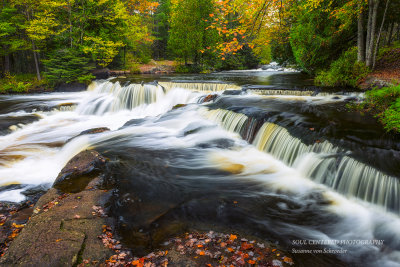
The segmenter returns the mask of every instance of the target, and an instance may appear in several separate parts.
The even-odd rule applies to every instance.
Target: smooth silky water
[[[34,192],[49,188],[59,172],[69,159],[84,149],[95,148],[110,159],[107,176],[114,191],[110,204],[110,214],[116,218],[118,230],[126,245],[143,254],[159,246],[169,237],[192,229],[203,230],[233,231],[275,242],[290,252],[294,249],[344,249],[348,253],[332,254],[292,254],[295,261],[301,266],[400,266],[399,137],[386,134],[373,118],[362,117],[345,109],[347,101],[362,97],[361,93],[310,91],[308,78],[298,73],[253,72],[229,72],[210,75],[168,76],[164,77],[136,76],[129,79],[117,79],[93,82],[85,92],[8,96],[0,96],[0,200],[20,202]],[[342,244],[321,246],[296,245],[294,240],[375,240],[384,240],[383,246]],[[97,127],[109,127],[111,131],[93,135],[85,135],[69,140],[85,130]],[[199,103],[209,92],[220,95],[214,103]],[[279,93],[274,84],[292,89],[292,93]],[[151,84],[140,84],[144,81],[157,80]],[[178,108],[173,108],[179,104],[187,104]]]

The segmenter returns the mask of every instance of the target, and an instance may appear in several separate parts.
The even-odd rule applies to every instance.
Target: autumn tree
[[[170,37],[168,43],[168,47],[172,52],[175,55],[183,59],[186,65],[190,59],[196,64],[199,63],[203,53],[209,47],[213,47],[218,37],[215,30],[209,28],[210,24],[207,20],[214,10],[214,5],[212,0],[171,0],[170,31]]]

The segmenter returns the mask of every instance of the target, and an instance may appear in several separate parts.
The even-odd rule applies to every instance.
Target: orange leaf
[[[228,248],[227,248],[229,252],[233,252],[235,250],[230,247]]]
[[[248,260],[248,263],[252,265],[256,264],[257,263],[253,260]]]
[[[285,256],[283,259],[284,262],[289,263],[293,263],[293,260],[290,258]]]
[[[238,238],[236,237],[238,236],[231,234],[229,239],[232,241],[233,241]]]
[[[242,250],[247,250],[253,248],[253,245],[246,242],[243,242],[241,246]]]

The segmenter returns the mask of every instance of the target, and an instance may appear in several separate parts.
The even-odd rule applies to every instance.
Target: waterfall
[[[286,164],[291,165],[295,162],[298,157],[304,154],[312,152],[323,153],[335,153],[339,152],[339,148],[330,143],[326,141],[321,142],[310,145],[305,144],[299,139],[293,136],[284,128],[275,124],[266,122],[261,128],[258,132],[253,143],[259,150],[267,152],[271,154],[285,162]]]
[[[245,123],[247,122],[248,118],[247,116],[242,114],[226,110],[218,109],[214,109],[216,110],[209,110],[211,111],[204,110],[200,113],[212,121],[220,123],[223,128],[231,132],[241,133],[241,129],[242,130]]]
[[[100,115],[109,112],[114,112],[126,109],[130,110],[141,105],[153,103],[164,96],[164,92],[162,87],[148,84],[143,85],[139,84],[132,84],[125,86],[121,86],[119,82],[114,83],[109,81],[100,83],[94,82],[89,86],[88,91],[93,93],[93,97],[88,99],[78,107],[77,112],[83,114],[93,114]]]
[[[364,93],[356,92],[343,92],[337,93],[321,92],[309,90],[291,90],[269,89],[257,89],[247,88],[247,92],[258,95],[269,96],[297,96],[299,97],[304,96],[308,96],[325,97],[331,99],[340,99],[353,98],[362,99],[366,96],[365,95]]]
[[[201,115],[212,121],[216,122],[222,126],[226,130],[240,134],[243,139],[251,143],[257,131],[260,123],[257,119],[251,118],[243,114],[221,109],[210,110],[206,109],[201,109],[200,111]]]
[[[303,96],[311,96],[315,95],[315,93],[314,91],[304,90],[306,91],[292,90],[265,90],[249,89],[248,91],[254,94],[263,95],[284,95]]]
[[[400,213],[400,183],[399,178],[387,175],[376,169],[354,159],[346,155],[346,151],[338,147],[327,141],[320,142],[308,145],[303,142],[299,138],[292,136],[288,130],[280,126],[273,123],[265,122],[257,132],[252,143],[258,150],[266,152],[274,156],[289,165],[297,169],[305,176],[319,183],[326,185],[347,196],[358,198],[371,203],[379,205],[388,210]],[[207,118],[219,124],[228,131],[235,132],[241,135],[245,140],[250,141],[248,137],[255,134],[250,131],[254,131],[255,127],[249,127],[255,120],[245,115],[224,109],[208,110],[204,109],[199,112]]]
[[[241,87],[233,84],[209,82],[202,83],[182,82],[159,82],[159,86],[160,85],[166,89],[167,91],[176,88],[186,89],[188,90],[206,92],[215,92],[229,90],[241,90]]]

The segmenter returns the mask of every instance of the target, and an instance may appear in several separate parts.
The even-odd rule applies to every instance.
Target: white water
[[[327,187],[309,179],[308,174],[312,172],[316,182],[326,183],[324,169],[331,171],[332,158],[318,158],[321,162],[315,162],[314,154],[325,155],[339,151],[329,143],[320,143],[309,146],[292,136],[286,129],[267,122],[260,129],[252,147],[240,139],[238,135],[249,122],[249,118],[245,115],[223,110],[209,111],[194,105],[170,111],[176,104],[194,104],[202,94],[178,88],[165,91],[155,86],[145,86],[137,85],[125,87],[107,82],[92,85],[91,90],[80,93],[26,97],[52,104],[74,103],[76,108],[68,111],[34,112],[41,120],[17,128],[8,135],[0,136],[0,181],[2,185],[18,183],[30,186],[52,183],[61,169],[69,159],[82,150],[92,146],[110,143],[117,137],[127,147],[144,147],[149,149],[190,148],[203,143],[209,143],[213,140],[225,138],[232,140],[234,144],[231,149],[209,148],[204,150],[204,154],[194,159],[171,159],[170,166],[189,166],[194,170],[204,168],[217,168],[232,174],[220,179],[257,181],[265,187],[265,191],[258,194],[281,194],[300,203],[308,203],[318,206],[322,212],[335,214],[337,220],[330,222],[329,230],[323,231],[302,224],[282,223],[279,229],[282,235],[294,235],[303,239],[333,240],[354,239],[360,240],[383,239],[388,249],[380,252],[378,247],[371,245],[353,247],[347,246],[341,247],[349,250],[348,254],[339,256],[343,259],[351,259],[365,254],[374,255],[371,261],[371,266],[399,266],[400,218],[396,215],[384,212],[381,208],[352,198],[346,198]],[[337,190],[350,189],[343,193],[373,202],[385,206],[388,200],[399,195],[379,196],[380,192],[388,192],[388,187],[395,188],[393,182],[379,176],[376,170],[345,156],[340,163],[341,180],[331,182],[338,185]],[[21,194],[24,188],[0,192],[0,200],[15,201],[22,201],[25,197]],[[365,198],[349,184],[354,177],[368,188],[373,188],[374,195]],[[113,131],[87,136],[81,136],[65,144],[66,141],[83,131],[94,127],[108,127]],[[306,197],[316,192],[320,193],[329,204],[321,205]],[[149,117],[140,125],[118,129],[131,119]],[[291,209],[283,203],[279,206],[289,213]],[[184,133],[197,128],[201,129],[191,134]],[[217,127],[214,122],[218,123],[229,132]],[[161,117],[168,111],[167,116]]]
[[[309,145],[305,144],[298,138],[291,135],[288,130],[278,125],[266,122],[258,131],[253,143],[257,149],[271,154],[285,163],[297,169],[304,176],[326,185],[350,197],[356,197],[369,202],[380,205],[386,209],[400,213],[400,180],[396,177],[390,176],[383,173],[376,169],[347,156],[341,157],[337,154],[347,152],[327,141],[319,142]],[[214,110],[202,110],[201,112],[205,117],[218,123],[224,128],[229,131],[243,134],[244,127],[250,119],[245,115],[226,110],[218,109]]]
[[[64,145],[67,140],[90,128],[105,127],[115,130],[124,125],[128,120],[150,116],[159,116],[178,104],[196,103],[200,94],[181,89],[174,89],[164,93],[161,88],[149,85],[144,86],[138,85],[132,85],[125,88],[107,81],[100,84],[93,83],[90,91],[70,94],[61,94],[33,96],[15,96],[19,98],[40,100],[50,106],[55,106],[65,103],[74,103],[76,107],[64,111],[56,110],[49,112],[37,112],[29,113],[21,112],[21,114],[34,114],[42,119],[27,125],[21,125],[10,128],[14,130],[8,135],[0,136],[0,185],[21,184],[28,188],[43,184],[51,185],[62,168],[73,156],[89,146],[87,136],[80,137]],[[8,201],[19,202],[25,199],[21,189],[0,192],[0,201]],[[15,116],[15,112],[2,115],[6,116]]]
[[[186,89],[189,90],[193,91],[210,92],[215,92],[227,90],[239,90],[242,88],[238,86],[233,84],[220,83],[206,82],[208,83],[184,82],[160,82],[159,84],[165,88],[166,90],[170,90],[176,88]]]

